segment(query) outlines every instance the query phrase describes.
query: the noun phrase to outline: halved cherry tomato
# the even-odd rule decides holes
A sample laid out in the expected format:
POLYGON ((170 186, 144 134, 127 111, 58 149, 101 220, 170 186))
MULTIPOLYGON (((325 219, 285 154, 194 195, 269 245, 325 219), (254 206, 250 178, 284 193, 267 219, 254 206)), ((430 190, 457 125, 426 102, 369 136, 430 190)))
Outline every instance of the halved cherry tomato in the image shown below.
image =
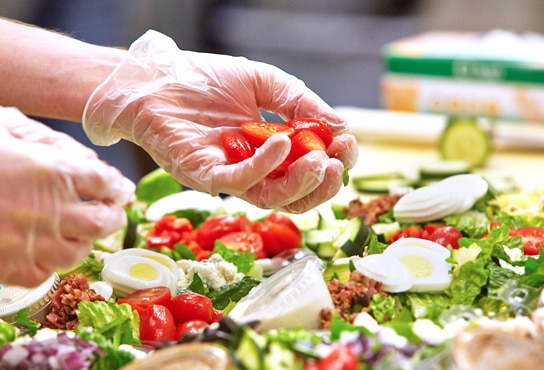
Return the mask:
POLYGON ((218 240, 225 245, 225 247, 241 252, 249 252, 255 254, 257 259, 267 258, 267 255, 263 246, 263 241, 261 235, 255 232, 238 231, 240 232, 234 232, 224 235, 218 240))
POLYGON ((140 316, 140 322, 139 326, 140 330, 140 340, 143 341, 160 342, 170 340, 177 340, 176 326, 172 314, 166 306, 155 304, 146 308, 140 316))
POLYGON ((273 213, 262 221, 254 224, 254 230, 261 235, 263 242, 264 249, 268 257, 272 257, 285 250, 299 248, 302 242, 302 237, 301 232, 291 220, 287 216, 277 213, 273 213))
POLYGON ((333 140, 333 136, 332 131, 330 127, 325 121, 320 119, 307 117, 302 118, 295 118, 287 121, 285 125, 292 127, 295 131, 297 133, 303 130, 308 130, 313 132, 319 136, 327 148, 331 144, 333 140))
POLYGON ((174 318, 176 325, 180 325, 184 322, 192 320, 202 320, 208 323, 212 323, 213 321, 214 310, 212 302, 209 297, 193 292, 183 292, 173 297, 170 301, 167 306, 170 310, 174 318))
POLYGON ((315 369, 320 370, 355 370, 359 369, 359 363, 357 355, 347 346, 343 345, 338 347, 334 349, 325 357, 318 361, 315 369))
POLYGON ((201 329, 209 326, 209 323, 206 322, 202 320, 191 320, 182 323, 179 325, 177 327, 176 333, 177 339, 181 339, 186 333, 197 333, 201 329))
POLYGON ((141 315, 149 306, 156 305, 161 305, 166 306, 172 298, 171 292, 169 288, 165 286, 159 286, 138 290, 125 297, 117 299, 118 304, 126 303, 128 304, 141 315))
POLYGON ((292 144, 290 155, 292 158, 297 159, 310 152, 316 150, 322 151, 326 151, 326 147, 322 139, 318 135, 311 131, 307 130, 302 130, 294 135, 291 140, 292 144))
POLYGON ((453 249, 459 249, 458 240, 463 236, 460 231, 456 228, 452 226, 443 226, 438 228, 429 235, 426 239, 437 243, 445 247, 449 246, 453 249))
POLYGON ((165 215, 155 223, 153 229, 149 231, 146 237, 146 243, 148 247, 160 247, 165 246, 171 248, 177 243, 187 243, 191 240, 194 229, 189 219, 185 218, 178 218, 174 215, 165 215))
POLYGON ((241 124, 241 128, 244 135, 251 144, 255 147, 260 147, 267 139, 273 135, 278 134, 285 134, 291 137, 294 133, 294 129, 290 127, 283 124, 272 122, 246 122, 241 124))
POLYGON ((511 236, 521 236, 523 248, 526 255, 538 255, 540 249, 544 247, 544 228, 535 226, 530 226, 526 227, 522 227, 513 229, 509 232, 511 236))
POLYGON ((226 158, 229 163, 237 163, 242 161, 253 156, 255 152, 254 148, 247 139, 246 137, 239 133, 233 132, 223 132, 221 136, 223 149, 225 153, 226 158))
POLYGON ((244 215, 239 216, 229 215, 219 215, 210 218, 203 222, 198 229, 195 238, 200 247, 205 250, 213 250, 216 240, 229 233, 241 231, 252 231, 251 221, 244 215))

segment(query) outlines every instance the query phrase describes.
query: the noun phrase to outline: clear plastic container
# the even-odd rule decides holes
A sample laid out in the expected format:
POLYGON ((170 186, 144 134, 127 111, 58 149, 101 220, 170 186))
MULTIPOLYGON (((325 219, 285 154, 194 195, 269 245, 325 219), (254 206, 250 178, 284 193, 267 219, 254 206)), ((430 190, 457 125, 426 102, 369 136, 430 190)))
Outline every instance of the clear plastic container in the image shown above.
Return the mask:
POLYGON ((60 280, 58 275, 55 273, 37 287, 30 289, 17 286, 0 286, 0 319, 9 322, 13 322, 15 315, 21 310, 25 308, 29 308, 29 317, 34 319, 40 322, 44 321, 50 305, 52 296, 58 288, 60 280))
POLYGON ((334 307, 329 291, 322 275, 325 265, 316 255, 310 255, 285 267, 251 290, 247 296, 241 299, 229 314, 230 318, 239 323, 244 323, 257 320, 259 323, 256 328, 259 332, 280 328, 294 328, 299 327, 309 330, 319 329, 321 321, 319 315, 320 311, 324 308, 330 308, 334 307))

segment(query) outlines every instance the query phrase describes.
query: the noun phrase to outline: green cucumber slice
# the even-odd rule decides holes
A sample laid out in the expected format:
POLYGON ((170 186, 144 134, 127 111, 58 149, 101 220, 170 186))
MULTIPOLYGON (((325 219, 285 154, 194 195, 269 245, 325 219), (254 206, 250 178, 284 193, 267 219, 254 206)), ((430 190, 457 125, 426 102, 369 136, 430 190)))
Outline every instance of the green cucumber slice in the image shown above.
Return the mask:
POLYGON ((419 169, 420 176, 420 180, 435 179, 441 179, 452 176, 462 174, 470 173, 471 169, 471 165, 469 162, 462 160, 440 160, 438 161, 432 162, 421 165, 419 169))
POLYGON ((409 187, 413 185, 413 181, 405 177, 402 173, 392 172, 393 173, 388 173, 364 176, 359 176, 352 178, 352 184, 356 191, 362 193, 381 194, 385 194, 389 193, 391 185, 395 185, 405 187, 409 187))
POLYGON ((483 128, 475 118, 459 118, 453 117, 447 123, 441 135, 439 143, 439 148, 440 154, 443 159, 454 160, 462 160, 468 162, 471 167, 480 167, 485 164, 492 150, 492 140, 488 131, 483 128))

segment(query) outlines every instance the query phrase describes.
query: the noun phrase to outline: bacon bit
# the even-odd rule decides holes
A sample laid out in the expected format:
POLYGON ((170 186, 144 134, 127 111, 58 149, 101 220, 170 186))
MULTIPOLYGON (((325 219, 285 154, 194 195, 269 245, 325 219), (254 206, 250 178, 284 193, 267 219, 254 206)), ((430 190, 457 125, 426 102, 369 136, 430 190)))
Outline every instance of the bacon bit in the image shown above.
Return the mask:
POLYGON ((87 277, 82 274, 72 274, 60 282, 58 289, 51 298, 52 311, 46 317, 46 322, 41 326, 53 329, 70 330, 74 330, 79 324, 76 313, 79 302, 84 301, 106 301, 103 297, 94 290, 90 288, 87 277))
MULTIPOLYGON (((353 271, 350 275, 348 282, 342 283, 337 280, 332 280, 327 283, 327 286, 331 295, 335 307, 334 309, 342 319, 353 321, 358 313, 367 311, 373 295, 377 293, 387 297, 387 293, 381 289, 382 283, 369 278, 357 271, 353 271)), ((320 311, 321 327, 326 329, 330 327, 333 310, 328 307, 320 311)))
POLYGON ((364 203, 359 198, 352 200, 344 210, 346 212, 348 220, 355 217, 360 217, 365 225, 371 225, 378 222, 378 217, 388 212, 391 206, 393 206, 400 199, 401 195, 384 195, 364 203))

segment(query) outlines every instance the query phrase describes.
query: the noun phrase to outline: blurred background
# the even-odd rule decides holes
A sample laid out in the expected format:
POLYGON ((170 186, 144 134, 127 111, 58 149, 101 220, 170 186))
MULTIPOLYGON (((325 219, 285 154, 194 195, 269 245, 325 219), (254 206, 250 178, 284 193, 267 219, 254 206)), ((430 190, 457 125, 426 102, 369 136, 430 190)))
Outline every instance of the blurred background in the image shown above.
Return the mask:
MULTIPOLYGON (((263 0, 20 0, 1 0, 0 15, 68 33, 77 38, 96 44, 126 47, 148 29, 155 29, 172 37, 182 49, 239 55, 273 64, 299 77, 331 105, 349 105, 366 108, 380 108, 382 104, 380 96, 380 80, 383 70, 382 47, 389 42, 429 30, 480 31, 502 29, 517 32, 544 32, 541 16, 544 12, 544 0, 263 0)), ((124 142, 109 148, 94 147, 104 159, 122 169, 125 174, 135 181, 154 167, 153 161, 132 144, 124 142), (127 161, 126 157, 139 159, 127 161)), ((90 146, 78 124, 53 121, 48 123, 58 129, 67 131, 90 146)))

